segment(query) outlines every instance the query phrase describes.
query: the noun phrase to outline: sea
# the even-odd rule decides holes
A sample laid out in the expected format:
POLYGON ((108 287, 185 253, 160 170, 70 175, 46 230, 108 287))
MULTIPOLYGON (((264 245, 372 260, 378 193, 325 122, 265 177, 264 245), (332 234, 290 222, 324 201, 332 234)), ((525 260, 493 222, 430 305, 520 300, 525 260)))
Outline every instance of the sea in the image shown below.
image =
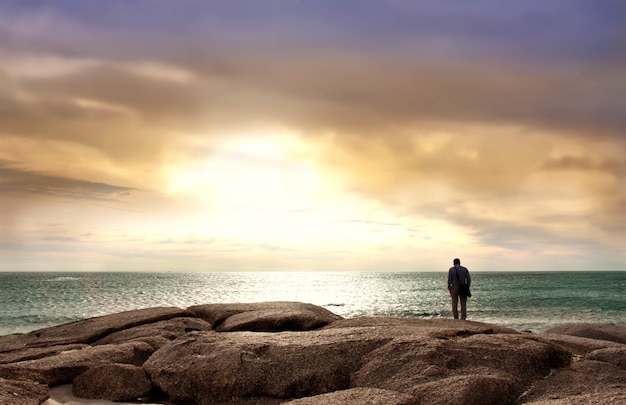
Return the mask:
MULTIPOLYGON (((186 307, 211 303, 237 303, 279 301, 298 301, 318 305, 346 318, 369 316, 432 319, 451 317, 450 300, 446 285, 447 272, 372 273, 368 272, 281 272, 139 273, 74 272, 70 273, 18 272, 0 272, 0 335, 23 333, 80 319, 147 307, 164 306, 186 307)), ((626 271, 602 272, 598 271, 580 272, 472 272, 472 296, 468 301, 468 319, 500 325, 522 331, 540 332, 554 325, 576 322, 611 324, 626 326, 626 271)))

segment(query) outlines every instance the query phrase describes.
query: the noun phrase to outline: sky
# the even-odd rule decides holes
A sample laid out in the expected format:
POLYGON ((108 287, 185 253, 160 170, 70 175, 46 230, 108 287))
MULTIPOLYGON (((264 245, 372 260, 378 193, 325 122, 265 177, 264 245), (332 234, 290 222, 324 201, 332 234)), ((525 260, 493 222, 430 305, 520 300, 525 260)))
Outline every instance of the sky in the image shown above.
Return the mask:
POLYGON ((620 0, 432 1, 372 0, 259 1, 217 0, 3 1, 0 7, 0 271, 446 271, 456 256, 472 271, 570 270, 626 270, 626 3, 620 0))

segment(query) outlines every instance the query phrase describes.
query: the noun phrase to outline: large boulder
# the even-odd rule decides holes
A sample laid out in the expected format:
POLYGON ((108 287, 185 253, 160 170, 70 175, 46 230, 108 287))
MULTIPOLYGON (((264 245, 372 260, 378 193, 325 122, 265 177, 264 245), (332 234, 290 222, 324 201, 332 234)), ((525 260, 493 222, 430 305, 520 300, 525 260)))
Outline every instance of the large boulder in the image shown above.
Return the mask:
POLYGON ((78 397, 92 399, 103 399, 113 401, 133 401, 146 396, 150 393, 152 386, 150 381, 141 367, 128 364, 109 364, 98 366, 90 369, 81 374, 73 380, 73 394, 78 397))
POLYGON ((49 397, 49 390, 47 385, 28 380, 10 379, 0 378, 0 404, 5 405, 39 405, 49 397))
POLYGON ((33 360, 23 361, 15 363, 0 365, 0 376, 11 374, 29 374, 36 375, 38 380, 44 381, 51 386, 68 383, 84 372, 99 365, 115 363, 142 365, 155 350, 146 342, 130 342, 117 345, 106 345, 64 352, 55 355, 33 360))
POLYGON ((132 341, 143 341, 148 343, 156 349, 167 343, 192 331, 201 331, 212 330, 211 324, 201 319, 186 317, 180 317, 133 327, 110 334, 94 343, 94 345, 113 344, 117 344, 132 341))
POLYGON ((366 355, 363 361, 364 365, 354 374, 352 385, 375 387, 398 391, 411 392, 413 387, 443 378, 467 375, 481 375, 500 376, 514 382, 519 392, 535 379, 549 375, 551 357, 556 348, 524 337, 524 335, 486 335, 476 334, 468 336, 449 339, 414 339, 398 338, 366 355))
POLYGON ((200 332, 192 333, 157 350, 143 366, 153 383, 174 400, 192 403, 206 404, 251 396, 266 396, 289 399, 315 395, 350 388, 350 375, 360 368, 362 356, 389 341, 390 337, 373 335, 366 331, 353 329, 308 332, 257 333, 245 332, 224 333, 212 332, 200 332))
POLYGON ((37 347, 77 343, 82 343, 89 344, 112 333, 140 325, 178 317, 186 316, 187 312, 182 309, 174 307, 156 307, 127 311, 113 314, 90 318, 36 331, 30 332, 27 336, 32 339, 26 346, 37 347))
POLYGON ((264 332, 279 331, 300 331, 316 329, 343 318, 321 307, 312 304, 296 302, 266 302, 264 303, 217 304, 210 304, 188 307, 188 311, 196 316, 209 322, 215 330, 223 332, 240 331, 260 331, 264 332))
POLYGON ((569 324, 562 324, 549 328, 542 333, 547 334, 553 334, 575 336, 585 338, 615 342, 622 344, 626 344, 626 327, 622 326, 603 324, 575 323, 571 323, 569 324))
POLYGON ((355 321, 338 321, 326 328, 305 332, 256 333, 244 332, 223 333, 213 332, 192 333, 160 348, 143 366, 153 383, 174 400, 205 404, 248 397, 302 398, 353 388, 373 388, 410 395, 417 403, 456 403, 466 396, 471 403, 511 403, 528 388, 531 383, 548 375, 559 350, 556 346, 538 341, 527 335, 503 330, 487 324, 461 322, 412 320, 407 322, 390 319, 355 321), (445 389, 453 381, 458 389, 445 389), (474 386, 481 387, 478 392, 471 391, 474 386))
POLYGON ((30 348, 58 346, 74 344, 90 344, 110 334, 130 328, 141 325, 189 315, 184 309, 173 307, 155 307, 126 311, 113 314, 89 318, 60 325, 37 330, 27 333, 22 333, 0 336, 0 353, 8 352, 30 348))

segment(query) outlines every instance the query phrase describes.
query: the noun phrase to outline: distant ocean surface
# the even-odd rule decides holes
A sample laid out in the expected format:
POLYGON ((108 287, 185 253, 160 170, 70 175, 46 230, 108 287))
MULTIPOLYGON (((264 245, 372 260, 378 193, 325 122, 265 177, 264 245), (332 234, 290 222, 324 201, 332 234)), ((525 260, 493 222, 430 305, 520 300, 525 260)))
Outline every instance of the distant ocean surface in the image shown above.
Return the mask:
MULTIPOLYGON (((0 272, 0 335, 34 330, 89 317, 154 306, 174 306, 184 308, 197 304, 278 301, 298 301, 316 304, 344 317, 379 316, 432 319, 450 317, 449 296, 446 287, 446 272, 382 273, 337 272, 167 273, 22 273, 0 272)), ((626 326, 626 272, 473 272, 472 295, 468 304, 468 319, 496 324, 520 330, 539 332, 553 325, 570 322, 606 323, 626 326)))

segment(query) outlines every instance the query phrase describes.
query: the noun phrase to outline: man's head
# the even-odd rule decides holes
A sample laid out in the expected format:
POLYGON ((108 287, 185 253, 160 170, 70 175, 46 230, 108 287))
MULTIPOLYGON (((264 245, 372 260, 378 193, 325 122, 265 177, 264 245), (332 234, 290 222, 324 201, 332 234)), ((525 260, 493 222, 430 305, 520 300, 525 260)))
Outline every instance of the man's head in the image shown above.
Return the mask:
POLYGON ((453 260, 453 264, 456 265, 460 265, 461 261, 460 263, 460 259, 456 258, 453 260))

